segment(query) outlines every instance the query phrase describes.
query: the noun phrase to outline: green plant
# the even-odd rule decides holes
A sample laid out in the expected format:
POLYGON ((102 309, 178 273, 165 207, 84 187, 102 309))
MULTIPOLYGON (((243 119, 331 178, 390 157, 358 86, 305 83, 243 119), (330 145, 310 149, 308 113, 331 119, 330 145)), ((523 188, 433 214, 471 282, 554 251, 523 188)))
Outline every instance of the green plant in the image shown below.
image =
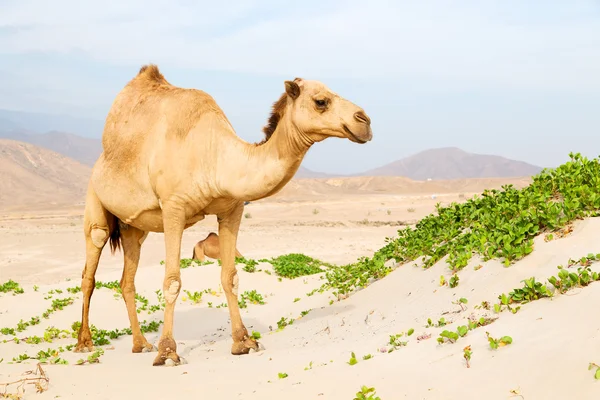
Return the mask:
POLYGON ((437 339, 438 343, 442 344, 446 342, 455 343, 460 337, 464 337, 468 333, 469 329, 466 325, 458 326, 456 331, 452 331, 446 330, 442 331, 437 339))
POLYGON ((410 328, 407 332, 402 332, 398 334, 393 335, 389 335, 389 343, 392 347, 386 351, 389 353, 397 349, 398 347, 402 347, 407 345, 407 341, 402 341, 400 340, 401 338, 406 336, 407 337, 411 336, 414 332, 414 328, 410 328))
POLYGON ((463 356, 466 361, 466 364, 467 368, 470 368, 470 361, 472 354, 472 350, 470 345, 469 345, 464 348, 463 349, 463 356))
POLYGON ((282 318, 277 322, 278 329, 280 330, 284 328, 289 325, 293 324, 293 320, 294 321, 291 317, 289 320, 284 317, 280 317, 282 318))
MULTIPOLYGON (((187 298, 195 304, 200 303, 202 298, 203 292, 196 292, 198 291, 193 292, 193 293, 188 290, 184 290, 184 291, 187 295, 187 298)), ((182 299, 185 300, 185 299, 186 298, 182 299)))
POLYGON ((451 288, 455 288, 459 283, 459 277, 457 274, 453 274, 450 279, 449 282, 449 287, 451 288))
POLYGON ((272 264, 275 273, 279 276, 292 279, 303 276, 316 274, 323 272, 322 266, 328 267, 332 267, 332 265, 302 254, 292 253, 291 254, 283 255, 266 261, 272 264))
POLYGON ((251 273, 256 272, 256 267, 259 263, 257 261, 252 259, 248 259, 244 257, 236 257, 235 261, 237 265, 239 263, 244 265, 242 269, 246 272, 247 272, 251 273))
POLYGON ((589 365, 588 370, 593 370, 591 369, 596 368, 595 375, 594 373, 594 377, 596 380, 600 380, 600 366, 592 362, 590 362, 589 365))
POLYGON ((90 364, 99 363, 100 361, 100 356, 104 355, 104 350, 100 348, 96 350, 85 359, 79 359, 76 363, 76 365, 90 364))
POLYGON ((251 290, 253 291, 246 291, 240 295, 238 302, 239 307, 242 308, 246 308, 247 306, 247 302, 249 302, 253 304, 257 304, 264 305, 265 303, 262 295, 255 290, 251 290))
POLYGON ((288 374, 284 372, 285 373, 279 372, 278 375, 279 379, 283 379, 288 377, 288 374))
POLYGON ((352 366, 358 363, 358 361, 354 352, 351 352, 351 356, 349 361, 347 363, 352 366))
POLYGON ((381 400, 380 396, 376 396, 376 389, 373 387, 369 387, 362 385, 361 390, 357 392, 353 400, 381 400))
POLYGON ((477 320, 469 320, 468 325, 468 329, 471 330, 484 326, 488 325, 496 320, 494 319, 482 317, 481 317, 477 320))
POLYGON ((600 273, 591 270, 590 266, 592 262, 600 261, 600 254, 593 254, 591 253, 586 256, 584 256, 577 260, 570 259, 569 262, 568 267, 579 265, 581 266, 577 268, 577 272, 570 272, 561 265, 558 266, 559 272, 557 277, 551 276, 547 281, 557 289, 559 293, 563 294, 574 287, 583 287, 588 285, 592 282, 600 280, 600 273))
POLYGON ((460 306, 462 311, 465 311, 466 309, 467 308, 463 305, 468 303, 468 300, 465 298, 460 298, 459 300, 451 302, 453 303, 451 304, 455 304, 460 306))
POLYGON ((0 285, 0 293, 6 293, 13 292, 13 295, 20 294, 24 293, 24 291, 20 285, 20 284, 16 282, 11 279, 0 285))
POLYGON ((515 289, 509 293, 510 302, 521 303, 526 303, 544 297, 551 297, 551 293, 544 284, 540 282, 536 282, 535 277, 531 277, 531 278, 523 280, 525 284, 524 288, 519 288, 515 289))
POLYGON ((488 339, 489 344, 492 349, 497 349, 504 346, 508 345, 512 343, 512 338, 509 336, 502 336, 501 338, 497 339, 494 338, 490 336, 489 332, 485 332, 488 339))

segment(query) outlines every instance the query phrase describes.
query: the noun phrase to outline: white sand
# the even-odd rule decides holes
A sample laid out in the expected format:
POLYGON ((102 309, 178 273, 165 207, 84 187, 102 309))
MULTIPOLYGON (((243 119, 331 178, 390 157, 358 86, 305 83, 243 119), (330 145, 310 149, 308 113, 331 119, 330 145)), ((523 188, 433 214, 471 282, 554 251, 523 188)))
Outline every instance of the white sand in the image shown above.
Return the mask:
MULTIPOLYGON (((497 261, 483 262, 483 269, 473 270, 480 263, 475 258, 460 274, 460 285, 454 289, 439 286, 440 275, 451 276, 443 262, 427 270, 408 264, 346 299, 330 305, 331 293, 305 295, 322 284, 319 275, 283 281, 263 272, 249 273, 240 270, 240 293, 254 289, 265 296, 266 305, 249 304, 241 315, 248 329, 261 332, 264 351, 243 356, 232 356, 228 308, 207 308, 209 300, 215 306, 225 301, 224 296, 204 295, 201 304, 190 304, 182 290, 175 312, 174 334, 180 355, 189 363, 176 367, 151 367, 156 353, 131 354, 131 335, 114 340, 96 365, 75 366, 74 362, 83 356, 69 351, 61 354, 71 365, 44 365, 51 382, 48 391, 37 395, 33 386, 27 388, 26 399, 182 399, 193 398, 238 399, 352 399, 362 385, 374 386, 380 399, 509 399, 513 389, 527 399, 600 399, 600 383, 587 368, 590 362, 600 363, 600 320, 595 311, 600 301, 600 283, 525 305, 515 315, 504 310, 493 324, 472 331, 453 344, 438 345, 436 339, 444 328, 455 330, 470 314, 496 316, 493 312, 473 308, 484 300, 496 304, 498 295, 522 286, 521 280, 534 275, 540 282, 557 273, 557 265, 599 250, 600 218, 577 221, 572 235, 546 243, 539 237, 532 255, 506 269, 497 261), (389 335, 410 330, 415 329, 406 346, 388 354, 377 351, 388 344, 389 335), (484 332, 496 337, 511 335, 514 344, 491 351, 484 332), (279 318, 298 317, 303 309, 312 312, 276 333, 279 318), (428 317, 435 322, 442 316, 452 323, 442 328, 426 327, 428 317), (463 347, 472 345, 471 368, 465 367, 463 347), (462 297, 469 299, 464 312, 452 302, 462 297), (353 367, 347 363, 353 350, 359 361, 353 367), (430 339, 418 341, 419 335, 432 334, 430 339), (280 380, 277 373, 286 372, 288 377, 280 380), (373 359, 362 360, 364 354, 373 354, 373 359)), ((369 255, 385 244, 385 236, 394 236, 398 226, 372 226, 374 221, 414 220, 431 212, 437 199, 382 196, 350 197, 346 202, 258 203, 246 206, 251 218, 244 219, 238 247, 244 256, 259 259, 298 251, 329 262, 344 263, 369 255), (355 223, 367 219, 371 224, 355 223)), ((11 278, 23 284, 25 295, 0 294, 0 327, 14 327, 19 320, 42 314, 52 301, 43 299, 48 290, 79 285, 84 256, 80 218, 48 220, 7 220, 0 222, 0 284, 11 278)), ((164 250, 163 235, 151 234, 145 243, 136 282, 137 291, 156 304, 154 291, 162 287, 164 250)), ((129 326, 124 302, 107 289, 95 290, 90 309, 91 323, 102 329, 124 328, 129 326)), ((7 364, 15 355, 76 343, 70 338, 37 345, 0 343, 0 383, 9 381, 35 366, 34 360, 16 364, 7 364)), ((215 264, 182 270, 183 290, 219 289, 219 267, 215 264)), ((74 303, 18 335, 40 335, 48 325, 69 330, 72 323, 81 319, 81 292, 74 303)), ((122 255, 104 252, 96 278, 102 281, 120 280, 122 255)), ((194 243, 216 228, 216 222, 210 218, 185 233, 181 255, 189 257, 194 243)), ((162 320, 162 310, 148 317, 143 311, 139 319, 162 320)), ((145 335, 151 343, 157 343, 161 331, 145 335)), ((440 200, 457 200, 457 194, 440 200)), ((70 296, 67 292, 53 298, 70 296)))

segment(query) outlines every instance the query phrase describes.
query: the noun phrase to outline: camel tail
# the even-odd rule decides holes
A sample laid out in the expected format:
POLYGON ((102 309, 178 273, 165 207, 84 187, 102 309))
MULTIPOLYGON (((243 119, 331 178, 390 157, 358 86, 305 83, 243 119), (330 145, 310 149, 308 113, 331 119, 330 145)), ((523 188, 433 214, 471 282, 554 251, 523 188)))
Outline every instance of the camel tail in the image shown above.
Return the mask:
POLYGON ((117 217, 114 217, 114 226, 112 231, 110 235, 110 242, 111 254, 114 254, 117 249, 121 249, 121 235, 119 221, 117 217))

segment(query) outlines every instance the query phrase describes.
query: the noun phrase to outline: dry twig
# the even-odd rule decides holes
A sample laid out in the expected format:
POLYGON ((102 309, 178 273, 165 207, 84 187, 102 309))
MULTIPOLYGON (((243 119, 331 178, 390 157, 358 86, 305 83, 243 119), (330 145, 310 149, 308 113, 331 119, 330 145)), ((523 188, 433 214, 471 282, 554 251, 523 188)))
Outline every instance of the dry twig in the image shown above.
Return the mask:
POLYGON ((47 390, 48 388, 49 379, 43 369, 41 363, 37 363, 36 368, 33 370, 25 371, 22 375, 26 376, 22 378, 11 382, 4 383, 0 383, 0 387, 3 387, 3 391, 0 394, 0 398, 4 398, 16 400, 22 399, 25 392, 25 385, 34 385, 37 393, 41 393, 47 390), (8 387, 11 385, 17 385, 16 389, 17 393, 7 393, 8 387), (29 377, 26 375, 34 375, 34 377, 29 377))

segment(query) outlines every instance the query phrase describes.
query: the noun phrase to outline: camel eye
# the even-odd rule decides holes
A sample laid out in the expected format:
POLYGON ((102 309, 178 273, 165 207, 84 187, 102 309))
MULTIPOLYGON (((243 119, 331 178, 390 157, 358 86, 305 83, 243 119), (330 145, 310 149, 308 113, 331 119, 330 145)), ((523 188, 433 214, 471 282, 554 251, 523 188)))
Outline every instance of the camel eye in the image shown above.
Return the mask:
POLYGON ((320 108, 325 108, 327 104, 327 101, 324 99, 316 99, 315 102, 316 106, 320 108))

